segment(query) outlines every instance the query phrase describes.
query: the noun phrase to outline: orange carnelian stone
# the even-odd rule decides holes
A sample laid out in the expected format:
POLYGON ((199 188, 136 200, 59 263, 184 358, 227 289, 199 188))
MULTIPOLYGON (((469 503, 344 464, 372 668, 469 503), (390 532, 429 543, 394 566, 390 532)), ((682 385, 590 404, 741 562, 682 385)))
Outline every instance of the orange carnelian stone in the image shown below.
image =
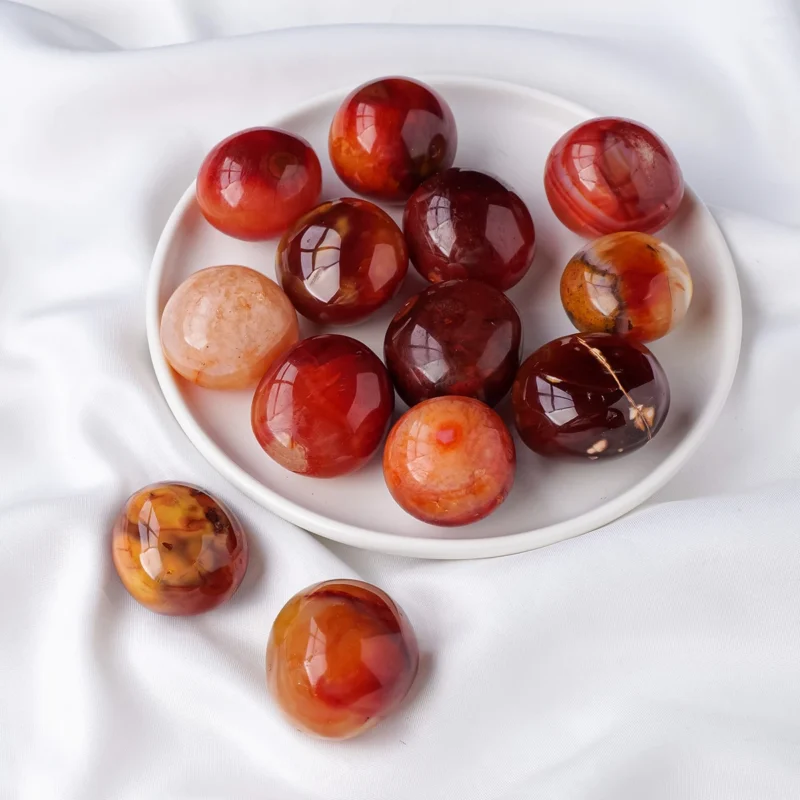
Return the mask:
POLYGON ((405 201, 421 182, 435 173, 452 165, 457 147, 456 123, 449 106, 439 94, 423 83, 403 77, 389 77, 364 83, 349 94, 336 112, 329 133, 329 154, 334 168, 341 179, 351 190, 373 199, 392 202, 405 201))
POLYGON ((386 483, 395 500, 409 513, 427 523, 444 526, 463 525, 477 521, 489 515, 504 501, 513 484, 516 462, 513 440, 501 419, 492 409, 475 399, 456 396, 444 396, 427 400, 415 406, 402 416, 390 433, 385 446, 383 464, 386 483))
POLYGON ((272 459, 288 470, 313 477, 334 477, 354 471, 364 465, 379 447, 388 426, 394 406, 394 392, 387 370, 381 361, 367 346, 352 338, 336 334, 313 336, 301 341, 274 363, 261 380, 252 403, 252 427, 259 444, 272 459))
POLYGON ((114 526, 112 537, 112 554, 114 565, 125 588, 140 603, 155 612, 171 615, 190 615, 208 611, 229 599, 239 587, 247 568, 248 550, 246 537, 238 521, 219 501, 200 489, 180 483, 159 483, 142 488, 128 499, 114 526))
POLYGON ((616 333, 627 338, 647 342, 663 337, 683 320, 692 298, 693 284, 687 265, 678 252, 665 243, 649 235, 635 232, 621 232, 599 238, 580 250, 567 264, 561 279, 561 300, 570 319, 579 331, 616 333))
POLYGON ((396 709, 406 696, 417 674, 419 655, 414 632, 400 607, 383 591, 367 583, 351 580, 336 580, 316 584, 295 595, 278 614, 270 634, 266 659, 268 688, 285 715, 302 731, 326 738, 343 739, 355 736, 372 727, 396 709))
POLYGON ((399 227, 386 212, 368 201, 351 198, 344 198, 321 205, 298 220, 282 237, 276 255, 276 274, 284 290, 297 310, 308 319, 321 324, 350 324, 360 322, 393 297, 402 283, 408 268, 408 254, 405 240, 399 227))
POLYGON ((201 211, 210 224, 224 233, 245 240, 263 240, 280 234, 297 218, 317 203, 321 189, 321 167, 317 155, 305 140, 293 134, 270 128, 252 128, 232 135, 215 146, 202 163, 197 177, 196 194, 201 211))

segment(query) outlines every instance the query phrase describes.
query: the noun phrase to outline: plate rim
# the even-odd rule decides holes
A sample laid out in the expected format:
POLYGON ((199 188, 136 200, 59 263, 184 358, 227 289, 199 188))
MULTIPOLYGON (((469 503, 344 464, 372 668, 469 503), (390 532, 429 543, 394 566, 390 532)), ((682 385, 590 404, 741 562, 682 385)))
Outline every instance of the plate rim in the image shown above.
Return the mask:
MULTIPOLYGON (((260 482, 230 458, 200 426, 186 403, 161 349, 159 299, 166 260, 176 231, 183 217, 195 201, 196 180, 191 182, 172 211, 161 233, 148 272, 145 304, 146 332, 150 357, 161 392, 178 424, 189 440, 214 469, 253 500, 285 520, 315 535, 362 549, 409 557, 436 559, 472 559, 504 556, 536 549, 597 530, 638 507, 673 478, 705 439, 722 411, 734 381, 740 356, 742 333, 741 294, 734 259, 727 242, 713 214, 687 184, 686 193, 706 212, 711 223, 709 230, 724 250, 723 283, 728 293, 725 340, 732 343, 723 353, 720 376, 695 425, 658 466, 628 489, 597 507, 572 518, 528 531, 492 537, 468 538, 431 538, 382 532, 334 520, 297 504, 260 482)), ((585 107, 548 92, 522 84, 474 76, 438 73, 418 76, 437 87, 444 85, 484 89, 513 94, 559 107, 585 119, 599 116, 585 107)), ((352 86, 322 93, 281 113, 271 124, 280 127, 285 117, 301 115, 348 93, 352 86)))

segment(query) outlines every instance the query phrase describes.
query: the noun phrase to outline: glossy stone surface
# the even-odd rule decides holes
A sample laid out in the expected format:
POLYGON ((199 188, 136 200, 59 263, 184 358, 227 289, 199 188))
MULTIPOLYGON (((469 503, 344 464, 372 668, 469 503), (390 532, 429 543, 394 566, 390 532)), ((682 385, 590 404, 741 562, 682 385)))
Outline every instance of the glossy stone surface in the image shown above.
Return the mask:
POLYGON ((585 246, 567 264, 561 279, 561 300, 570 319, 579 331, 616 333, 631 339, 647 342, 663 337, 683 320, 692 298, 693 283, 685 262, 678 252, 665 243, 649 235, 635 232, 622 232, 602 237, 585 246))
POLYGON ((215 389, 240 389, 256 384, 273 360, 297 341, 299 334, 297 316, 288 298, 276 283, 260 273, 242 266, 226 265, 199 270, 185 280, 170 297, 163 311, 161 323, 161 344, 166 359, 172 368, 186 379, 203 387, 215 389))
POLYGON ((413 407, 400 418, 390 433, 385 446, 383 464, 386 483, 394 499, 410 514, 427 523, 443 526, 465 525, 480 520, 492 513, 505 499, 513 484, 516 462, 513 440, 499 416, 485 404, 471 398, 449 396, 430 399, 413 407))
POLYGON ((608 458, 631 452, 646 444, 658 433, 668 413, 670 393, 666 375, 656 358, 644 345, 612 334, 574 334, 557 339, 543 346, 525 360, 514 383, 512 394, 516 425, 522 439, 529 448, 544 456, 568 456, 592 459, 608 458))
POLYGON ((532 218, 525 204, 513 190, 492 176, 477 171, 451 168, 428 179, 415 191, 406 205, 403 224, 412 263, 422 276, 432 282, 469 278, 482 281, 504 291, 518 283, 532 265, 535 249, 535 232, 532 218))
POLYGON ((203 490, 182 483, 159 483, 140 489, 127 500, 114 525, 112 536, 112 556, 114 565, 125 588, 138 602, 155 612, 170 615, 193 615, 213 609, 230 598, 241 584, 247 567, 248 549, 246 537, 239 523, 227 508, 203 490))
POLYGON ((418 670, 419 654, 414 632, 400 607, 383 591, 367 583, 351 580, 335 580, 316 584, 295 595, 283 608, 273 624, 267 648, 267 682, 270 693, 291 723, 300 730, 317 736, 334 739, 351 738, 371 728, 396 709, 407 695, 418 670))
POLYGON ((589 120, 568 131, 553 147, 546 163, 544 181, 547 197, 554 212, 563 224, 575 232, 589 238, 622 231, 653 233, 666 225, 676 215, 684 193, 684 183, 678 163, 666 143, 649 128, 630 120, 610 117, 589 120))
POLYGON ((463 280, 436 284, 409 299, 390 323, 385 336, 385 360, 398 394, 409 405, 440 395, 461 395, 475 398, 493 407, 510 389, 519 365, 522 340, 522 325, 514 304, 500 291, 477 281, 463 280))
POLYGON ((388 77, 366 83, 358 87, 347 96, 335 114, 329 133, 329 154, 335 170, 342 181, 354 192, 380 201, 395 202, 405 201, 421 182, 433 174, 452 165, 457 150, 457 136, 455 120, 447 103, 435 90, 418 81, 400 77, 388 77))
POLYGON ((388 214, 369 201, 349 198, 324 203, 297 221, 281 239, 276 255, 276 275, 297 310, 308 319, 321 324, 350 324, 362 321, 390 299, 398 290, 408 270, 407 247, 401 231, 388 214))
POLYGON ((258 441, 267 454, 283 467, 296 473, 316 477, 334 477, 354 471, 367 462, 379 446, 387 429, 394 406, 394 391, 384 364, 367 346, 349 337, 329 333, 302 340, 272 365, 258 386, 252 403, 252 427, 258 441))
POLYGON ((205 158, 197 175, 196 194, 201 211, 209 223, 224 233, 245 240, 263 240, 279 235, 296 219, 314 206, 318 201, 321 189, 321 169, 318 157, 305 140, 288 132, 269 128, 253 128, 233 134, 215 146, 205 158))

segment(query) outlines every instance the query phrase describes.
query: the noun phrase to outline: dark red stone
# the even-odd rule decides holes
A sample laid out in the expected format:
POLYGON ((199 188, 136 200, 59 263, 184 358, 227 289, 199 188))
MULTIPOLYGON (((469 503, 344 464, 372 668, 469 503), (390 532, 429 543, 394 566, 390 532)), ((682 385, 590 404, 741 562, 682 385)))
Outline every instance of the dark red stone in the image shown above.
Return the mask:
POLYGON ((593 459, 611 457, 634 451, 652 439, 662 426, 669 408, 670 393, 666 375, 654 355, 643 344, 626 340, 616 334, 594 333, 572 335, 554 340, 540 348, 525 360, 514 383, 512 394, 516 425, 522 439, 529 448, 544 456, 574 456, 593 459))
POLYGON ((351 472, 363 466, 378 448, 387 429, 394 406, 394 392, 386 369, 378 357, 365 345, 349 337, 335 334, 312 336, 301 341, 273 363, 258 385, 252 404, 252 426, 258 442, 268 455, 285 468, 296 473, 317 477, 333 477, 351 472))
POLYGON ((405 201, 418 185, 431 175, 452 165, 457 147, 456 125, 450 108, 439 94, 421 82, 401 77, 388 77, 366 83, 358 87, 347 96, 335 114, 329 133, 329 154, 334 168, 341 179, 351 190, 373 199, 392 202, 405 201))
POLYGON ((465 280, 435 284, 409 299, 390 323, 385 336, 385 360, 399 395, 410 406, 435 396, 456 395, 472 397, 494 406, 510 390, 519 365, 522 336, 522 325, 515 306, 502 292, 477 281, 465 280))
POLYGON ((412 263, 424 278, 432 282, 469 278, 480 280, 504 291, 518 283, 532 265, 535 249, 535 232, 532 218, 525 204, 513 190, 492 176, 477 171, 451 168, 428 179, 413 193, 406 206, 403 225, 412 263))
POLYGON ((298 220, 282 237, 276 255, 276 272, 279 281, 297 311, 310 320, 322 324, 351 324, 360 322, 389 300, 400 287, 408 269, 407 247, 401 230, 388 214, 371 202, 353 198, 344 198, 322 204, 298 220))

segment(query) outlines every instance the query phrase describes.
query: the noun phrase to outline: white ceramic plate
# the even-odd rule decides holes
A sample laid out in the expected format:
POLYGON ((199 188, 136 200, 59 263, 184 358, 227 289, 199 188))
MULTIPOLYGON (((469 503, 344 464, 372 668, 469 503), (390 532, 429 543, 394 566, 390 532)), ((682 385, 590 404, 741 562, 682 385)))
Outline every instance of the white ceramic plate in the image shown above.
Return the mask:
MULTIPOLYGON (((681 328, 651 346, 668 374, 672 392, 671 412, 660 434, 642 450, 617 460, 580 463, 545 460, 533 454, 517 439, 518 467, 515 485, 506 502, 489 519, 461 528, 436 528, 410 517, 395 504, 384 484, 379 455, 357 474, 331 480, 312 479, 284 471, 261 451, 249 427, 252 391, 231 393, 199 389, 175 375, 165 361, 158 341, 161 312, 172 291, 192 272, 211 265, 240 263, 274 277, 275 242, 250 244, 227 237, 209 226, 199 213, 193 185, 188 188, 166 224, 153 259, 147 298, 147 336, 156 375, 170 408, 192 442, 219 472, 251 497, 284 518, 316 534, 359 547, 410 556, 438 558, 468 558, 496 556, 529 550, 590 531, 639 506, 679 470, 709 431, 723 407, 736 370, 741 336, 741 305, 735 269, 726 242, 708 210, 690 189, 676 219, 658 235, 681 251, 694 274, 694 301, 681 328)), ((550 339, 574 332, 560 304, 558 287, 562 268, 583 241, 560 225, 547 204, 541 180, 548 150, 565 130, 595 114, 556 97, 518 85, 468 78, 424 78, 445 96, 456 116, 459 138, 456 166, 486 170, 509 182, 527 203, 536 224, 537 254, 529 274, 508 293, 521 312, 525 333, 525 356, 550 339)), ((334 111, 347 90, 315 99, 283 118, 264 122, 300 134, 312 144, 324 165, 323 199, 352 194, 337 178, 327 159, 327 130, 334 111)), ((382 356, 383 337, 389 320, 405 299, 426 285, 412 267, 400 295, 365 324, 345 329, 382 356)), ((510 424, 508 399, 497 408, 510 424)), ((301 323, 304 336, 319 331, 310 323, 301 323)), ((399 222, 402 209, 388 209, 399 222)), ((397 417, 406 408, 398 399, 397 417)))

